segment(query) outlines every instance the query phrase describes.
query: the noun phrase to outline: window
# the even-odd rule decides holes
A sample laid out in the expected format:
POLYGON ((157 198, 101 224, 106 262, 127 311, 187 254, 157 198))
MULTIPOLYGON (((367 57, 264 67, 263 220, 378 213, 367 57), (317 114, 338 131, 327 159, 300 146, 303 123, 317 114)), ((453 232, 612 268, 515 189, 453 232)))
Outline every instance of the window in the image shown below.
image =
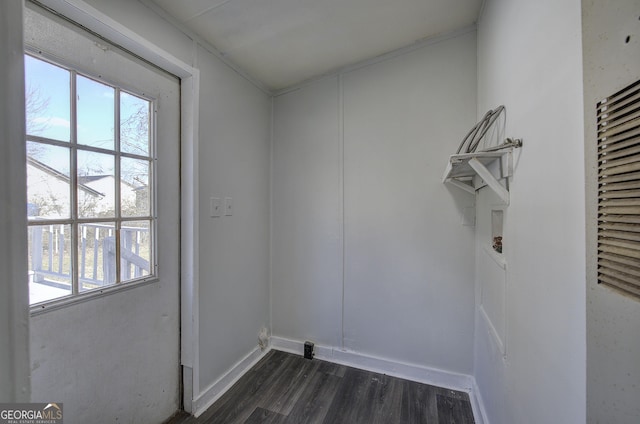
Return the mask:
POLYGON ((598 283, 608 285, 640 299, 640 81, 638 81, 603 100, 597 104, 598 179, 598 283))
POLYGON ((30 301, 31 305, 155 277, 155 231, 154 138, 151 121, 153 102, 142 96, 57 64, 26 53, 25 57, 27 153, 27 184, 29 239, 29 275, 30 301))

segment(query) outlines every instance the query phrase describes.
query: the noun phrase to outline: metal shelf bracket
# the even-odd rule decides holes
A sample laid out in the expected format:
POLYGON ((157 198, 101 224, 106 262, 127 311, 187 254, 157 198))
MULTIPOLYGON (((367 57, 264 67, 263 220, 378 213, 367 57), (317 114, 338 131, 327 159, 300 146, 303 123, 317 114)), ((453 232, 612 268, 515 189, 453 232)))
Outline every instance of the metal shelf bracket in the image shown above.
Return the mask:
POLYGON ((505 204, 509 204, 510 198, 508 187, 508 179, 506 188, 499 180, 506 179, 513 174, 513 149, 521 146, 523 141, 517 140, 511 146, 504 148, 486 151, 463 154, 458 154, 450 156, 443 178, 443 183, 447 183, 473 194, 482 187, 486 186, 490 187, 505 204))
POLYGON ((493 175, 477 158, 473 158, 469 160, 469 166, 473 168, 476 172, 487 184, 501 199, 505 204, 509 204, 510 199, 509 192, 505 187, 501 185, 499 181, 493 175))

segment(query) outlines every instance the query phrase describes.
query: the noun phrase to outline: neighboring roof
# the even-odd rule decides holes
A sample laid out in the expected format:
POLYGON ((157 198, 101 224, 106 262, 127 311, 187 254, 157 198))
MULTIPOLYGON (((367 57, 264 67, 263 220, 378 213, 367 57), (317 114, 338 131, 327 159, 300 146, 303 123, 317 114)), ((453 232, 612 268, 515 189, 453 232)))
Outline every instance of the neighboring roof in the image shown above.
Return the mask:
MULTIPOLYGON (((70 177, 67 175, 39 161, 28 155, 27 156, 27 163, 32 166, 56 178, 65 182, 70 183, 70 177)), ((82 177, 80 177, 78 183, 78 187, 84 191, 88 193, 97 197, 101 197, 105 195, 87 186, 82 182, 80 181, 82 177)))
POLYGON ((95 175, 93 176, 78 176, 78 183, 82 184, 86 184, 92 182, 108 177, 111 177, 111 175, 95 175))
MULTIPOLYGON (((93 182, 98 181, 102 179, 109 178, 115 179, 116 178, 112 175, 95 175, 91 176, 78 176, 78 182, 82 184, 89 184, 93 182)), ((136 186, 127 181, 123 179, 121 182, 133 188, 134 189, 142 188, 145 186, 136 186)))

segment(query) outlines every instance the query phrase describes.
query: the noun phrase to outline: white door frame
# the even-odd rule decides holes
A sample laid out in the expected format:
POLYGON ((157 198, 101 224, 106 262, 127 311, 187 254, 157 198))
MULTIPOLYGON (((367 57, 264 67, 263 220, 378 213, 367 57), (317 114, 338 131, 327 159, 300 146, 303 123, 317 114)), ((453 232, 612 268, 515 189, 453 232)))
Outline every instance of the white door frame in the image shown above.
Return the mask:
POLYGON ((4 153, 0 157, 0 177, 3 183, 0 187, 0 198, 3 204, 0 210, 0 230, 3 235, 3 242, 0 246, 0 268, 3 274, 0 280, 0 337, 3 341, 0 347, 0 402, 26 402, 30 401, 29 318, 29 310, 28 289, 26 284, 27 260, 27 220, 24 207, 26 203, 26 191, 20 187, 26 187, 24 129, 24 93, 22 4, 21 0, 0 1, 0 25, 3 29, 3 34, 0 38, 0 91, 2 95, 0 102, 0 141, 4 153))
MULTIPOLYGON (((198 243, 198 180, 199 104, 199 70, 177 58, 90 5, 81 0, 38 0, 43 4, 113 42, 180 78, 181 84, 181 233, 180 241, 181 259, 180 275, 181 279, 181 364, 183 368, 183 399, 184 409, 188 412, 192 412, 192 400, 199 397, 199 330, 198 297, 199 273, 197 249, 198 243)), ((197 47, 194 42, 194 52, 197 47)))

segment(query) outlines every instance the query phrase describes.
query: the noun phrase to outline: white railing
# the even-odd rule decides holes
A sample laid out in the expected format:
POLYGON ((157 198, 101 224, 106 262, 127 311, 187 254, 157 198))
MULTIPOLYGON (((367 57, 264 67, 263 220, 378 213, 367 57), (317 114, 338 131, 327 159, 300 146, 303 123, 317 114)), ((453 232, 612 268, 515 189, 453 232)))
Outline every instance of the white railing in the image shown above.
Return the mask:
MULTIPOLYGON (((70 289, 71 275, 71 262, 73 245, 70 239, 69 226, 64 224, 30 226, 30 266, 33 282, 66 289, 70 289)), ((112 224, 78 224, 78 275, 80 287, 85 289, 110 285, 116 283, 116 259, 115 230, 112 224)), ((149 257, 149 228, 123 226, 120 231, 121 281, 126 281, 148 275, 150 270, 150 263, 144 256, 149 257)))

